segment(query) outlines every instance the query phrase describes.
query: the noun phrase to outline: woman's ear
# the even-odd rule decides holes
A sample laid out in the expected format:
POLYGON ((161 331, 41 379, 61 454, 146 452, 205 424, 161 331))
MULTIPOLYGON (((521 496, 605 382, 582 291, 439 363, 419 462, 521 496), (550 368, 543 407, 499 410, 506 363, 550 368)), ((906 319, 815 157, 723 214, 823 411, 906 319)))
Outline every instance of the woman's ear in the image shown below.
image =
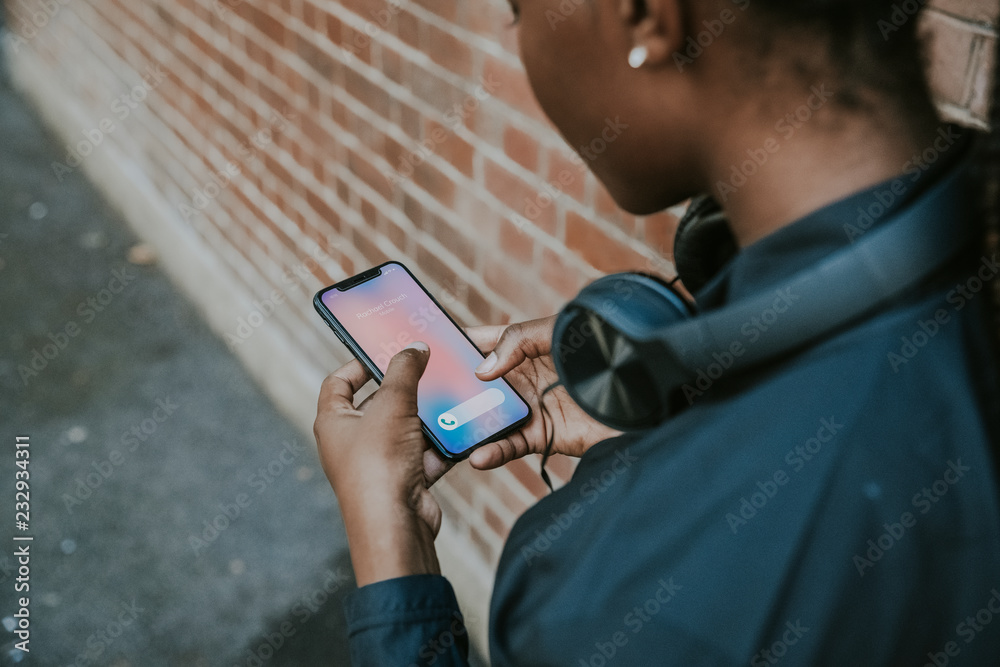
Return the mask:
POLYGON ((671 60, 673 53, 680 50, 686 33, 684 0, 618 0, 619 15, 630 34, 632 46, 629 55, 629 64, 634 68, 657 67, 671 60))

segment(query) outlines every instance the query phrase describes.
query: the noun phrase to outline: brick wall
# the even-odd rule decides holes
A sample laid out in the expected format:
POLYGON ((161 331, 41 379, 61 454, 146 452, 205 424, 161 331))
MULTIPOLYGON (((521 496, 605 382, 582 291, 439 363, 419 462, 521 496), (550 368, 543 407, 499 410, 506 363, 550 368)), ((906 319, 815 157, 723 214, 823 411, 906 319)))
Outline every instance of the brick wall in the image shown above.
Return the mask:
MULTIPOLYGON (((257 303, 221 328, 237 351, 260 327, 275 330, 326 372, 347 358, 312 311, 309 298, 316 289, 388 258, 403 259, 464 323, 499 323, 552 314, 586 282, 605 272, 639 268, 671 275, 671 242, 677 211, 641 218, 622 213, 576 155, 565 147, 534 101, 518 61, 506 0, 279 0, 73 0, 20 0, 9 3, 8 55, 15 63, 23 52, 38 58, 59 87, 87 112, 84 125, 60 129, 67 143, 67 159, 53 168, 53 180, 68 178, 97 152, 113 150, 154 184, 182 223, 257 303)), ((987 107, 986 72, 996 41, 997 2, 939 0, 925 18, 936 36, 932 47, 934 87, 945 113, 964 122, 983 126, 987 107)), ((461 466, 440 487, 442 505, 474 557, 492 568, 510 524, 543 490, 535 458, 486 475, 461 466)), ((571 472, 571 463, 561 459, 552 466, 563 478, 571 472)))

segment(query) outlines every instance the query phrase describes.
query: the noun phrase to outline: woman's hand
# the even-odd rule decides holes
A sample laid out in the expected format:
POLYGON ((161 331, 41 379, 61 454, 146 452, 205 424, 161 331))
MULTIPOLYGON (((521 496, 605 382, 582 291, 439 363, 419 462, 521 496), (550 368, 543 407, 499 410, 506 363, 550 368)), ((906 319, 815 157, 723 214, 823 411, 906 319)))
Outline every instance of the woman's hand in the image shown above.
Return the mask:
POLYGON ((354 396, 371 377, 357 360, 348 363, 327 377, 321 388, 314 428, 321 464, 338 498, 348 537, 352 559, 358 586, 410 574, 440 573, 433 542, 441 523, 441 510, 427 488, 449 468, 424 438, 417 412, 417 386, 431 353, 424 343, 415 343, 392 357, 380 388, 355 409, 354 396))
POLYGON ((553 452, 579 457, 597 442, 622 434, 591 418, 573 402, 564 387, 558 387, 545 396, 549 417, 541 410, 540 397, 545 388, 558 380, 551 354, 551 342, 556 315, 508 326, 483 326, 466 329, 467 333, 483 352, 492 351, 476 373, 481 380, 492 380, 504 375, 532 407, 533 416, 523 429, 501 440, 481 447, 470 455, 470 463, 478 469, 492 469, 532 453, 543 453, 550 433, 554 432, 553 452))

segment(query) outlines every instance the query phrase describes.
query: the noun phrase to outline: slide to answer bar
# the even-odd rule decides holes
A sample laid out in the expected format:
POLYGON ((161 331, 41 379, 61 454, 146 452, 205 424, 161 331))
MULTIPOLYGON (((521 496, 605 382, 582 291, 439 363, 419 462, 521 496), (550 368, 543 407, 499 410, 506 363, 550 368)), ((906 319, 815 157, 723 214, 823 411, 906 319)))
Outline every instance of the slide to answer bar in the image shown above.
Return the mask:
POLYGON ((446 430, 454 430, 477 417, 502 404, 505 399, 505 395, 500 389, 490 388, 444 413, 439 416, 438 421, 440 427, 446 430))

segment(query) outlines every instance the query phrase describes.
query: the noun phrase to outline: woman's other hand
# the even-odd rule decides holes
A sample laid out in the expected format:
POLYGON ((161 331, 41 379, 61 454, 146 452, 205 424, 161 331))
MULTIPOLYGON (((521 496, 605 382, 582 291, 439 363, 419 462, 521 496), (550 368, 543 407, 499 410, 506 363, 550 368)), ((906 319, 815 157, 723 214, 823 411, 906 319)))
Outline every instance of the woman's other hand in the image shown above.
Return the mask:
POLYGON ((523 429, 501 440, 481 447, 470 455, 470 464, 479 469, 493 469, 532 453, 543 453, 550 433, 554 432, 553 452, 578 457, 598 442, 621 434, 621 432, 605 426, 589 416, 573 402, 564 387, 558 387, 545 396, 547 416, 540 406, 542 392, 558 379, 551 353, 551 342, 556 315, 512 325, 470 327, 466 331, 482 352, 491 352, 476 373, 481 380, 492 380, 504 375, 532 407, 533 416, 523 429))

